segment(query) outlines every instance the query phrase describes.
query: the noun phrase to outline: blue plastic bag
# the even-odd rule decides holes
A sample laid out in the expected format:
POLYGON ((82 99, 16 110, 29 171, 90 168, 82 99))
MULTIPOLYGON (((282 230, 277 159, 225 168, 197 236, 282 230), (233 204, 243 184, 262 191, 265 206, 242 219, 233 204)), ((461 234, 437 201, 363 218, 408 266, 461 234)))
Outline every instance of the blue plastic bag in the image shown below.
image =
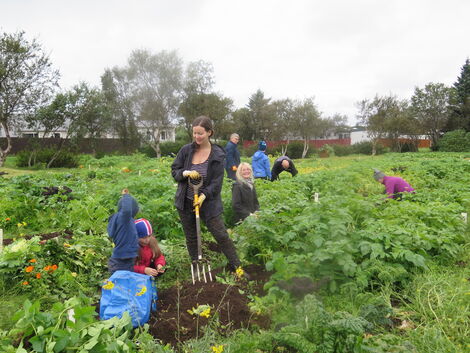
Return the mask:
POLYGON ((152 276, 137 273, 128 271, 116 271, 105 283, 102 287, 102 293, 100 303, 100 319, 106 320, 116 316, 121 317, 126 310, 132 318, 132 323, 134 327, 141 326, 149 320, 150 316, 150 311, 156 311, 156 300, 158 299, 155 281, 152 276))

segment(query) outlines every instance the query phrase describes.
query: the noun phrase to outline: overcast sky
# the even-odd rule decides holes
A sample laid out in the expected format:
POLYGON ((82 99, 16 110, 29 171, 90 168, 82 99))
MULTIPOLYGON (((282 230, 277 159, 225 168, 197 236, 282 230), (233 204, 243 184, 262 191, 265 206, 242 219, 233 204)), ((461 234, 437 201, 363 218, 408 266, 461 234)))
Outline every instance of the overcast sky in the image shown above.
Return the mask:
POLYGON ((470 54, 470 0, 354 0, 290 0, 231 0, 132 0, 0 0, 0 31, 5 32, 25 31, 28 38, 37 38, 49 54, 54 65, 61 72, 61 87, 68 88, 82 80, 98 86, 105 68, 125 65, 132 50, 145 48, 155 52, 176 49, 186 62, 201 60, 213 63, 217 91, 233 99, 237 108, 246 106, 249 96, 259 89, 273 99, 289 98, 300 99, 313 96, 319 108, 326 116, 338 113, 347 115, 352 124, 357 113, 356 102, 379 95, 394 94, 401 98, 410 98, 416 85, 422 87, 429 82, 441 82, 450 86, 455 82, 466 59, 470 54))

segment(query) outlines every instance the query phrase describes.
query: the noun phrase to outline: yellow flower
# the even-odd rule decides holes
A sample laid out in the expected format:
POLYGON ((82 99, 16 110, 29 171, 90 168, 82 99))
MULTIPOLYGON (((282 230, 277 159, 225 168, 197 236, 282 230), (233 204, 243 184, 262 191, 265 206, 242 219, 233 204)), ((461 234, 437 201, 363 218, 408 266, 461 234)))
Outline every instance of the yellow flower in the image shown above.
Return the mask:
POLYGON ((76 272, 72 272, 71 274, 73 277, 77 277, 77 273, 76 272))
POLYGON ((240 265, 236 270, 235 272, 237 277, 240 278, 242 278, 244 274, 244 271, 240 265))
POLYGON ((215 346, 212 346, 211 348, 213 352, 214 353, 222 353, 224 350, 224 345, 219 345, 215 346))
POLYGON ((110 290, 114 288, 114 283, 111 281, 107 281, 107 283, 101 287, 104 289, 110 290))
POLYGON ((22 222, 23 227, 24 226, 27 226, 27 223, 26 222, 22 222))
POLYGON ((206 309, 199 314, 202 317, 209 318, 210 316, 210 309, 211 311, 210 307, 206 309))
POLYGON ((18 223, 17 226, 17 227, 21 227, 24 225, 22 223, 18 223))
POLYGON ((146 293, 147 289, 147 287, 145 286, 143 286, 140 292, 136 293, 136 296, 141 296, 146 293))
POLYGON ((71 247, 71 245, 67 243, 62 244, 65 246, 63 247, 71 247))

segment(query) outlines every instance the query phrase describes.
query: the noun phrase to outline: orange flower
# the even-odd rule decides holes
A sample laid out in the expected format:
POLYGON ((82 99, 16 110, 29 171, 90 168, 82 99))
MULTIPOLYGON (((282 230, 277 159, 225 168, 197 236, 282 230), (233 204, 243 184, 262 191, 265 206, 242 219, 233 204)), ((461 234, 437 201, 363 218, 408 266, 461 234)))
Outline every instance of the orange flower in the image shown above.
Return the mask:
POLYGON ((56 265, 52 265, 51 268, 53 271, 57 270, 58 266, 56 265))
POLYGON ((40 279, 41 277, 41 273, 37 273, 36 276, 37 279, 40 279))
POLYGON ((26 267, 25 271, 28 273, 33 271, 34 267, 35 266, 29 266, 27 267, 26 267))
POLYGON ((31 263, 35 263, 38 261, 36 259, 32 259, 28 261, 31 263))
POLYGON ((28 281, 24 281, 22 284, 23 286, 24 284, 24 286, 29 284, 29 282, 28 281))
POLYGON ((8 217, 4 220, 9 221, 12 219, 9 217, 8 217))
POLYGON ((51 266, 49 265, 45 266, 44 269, 45 271, 49 271, 51 268, 51 266))

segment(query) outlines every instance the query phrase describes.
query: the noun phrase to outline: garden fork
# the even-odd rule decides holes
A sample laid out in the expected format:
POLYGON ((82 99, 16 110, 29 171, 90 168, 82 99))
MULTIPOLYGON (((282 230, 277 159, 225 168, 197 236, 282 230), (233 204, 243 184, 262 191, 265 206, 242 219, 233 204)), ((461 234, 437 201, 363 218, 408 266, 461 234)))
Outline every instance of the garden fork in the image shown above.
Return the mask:
MULTIPOLYGON (((191 271, 193 286, 195 283, 197 274, 197 280, 201 282, 201 270, 202 270, 202 277, 204 278, 204 282, 207 283, 206 271, 205 262, 202 257, 201 231, 200 223, 199 204, 199 189, 203 183, 203 179, 201 175, 199 178, 195 179, 189 178, 188 181, 193 189, 194 195, 194 201, 196 205, 194 210, 196 219, 197 241, 197 260, 192 262, 191 267, 191 271), (200 268, 199 263, 202 263, 202 269, 200 268)), ((209 277, 210 281, 212 281, 212 277, 210 264, 208 262, 207 266, 207 270, 209 277)))

